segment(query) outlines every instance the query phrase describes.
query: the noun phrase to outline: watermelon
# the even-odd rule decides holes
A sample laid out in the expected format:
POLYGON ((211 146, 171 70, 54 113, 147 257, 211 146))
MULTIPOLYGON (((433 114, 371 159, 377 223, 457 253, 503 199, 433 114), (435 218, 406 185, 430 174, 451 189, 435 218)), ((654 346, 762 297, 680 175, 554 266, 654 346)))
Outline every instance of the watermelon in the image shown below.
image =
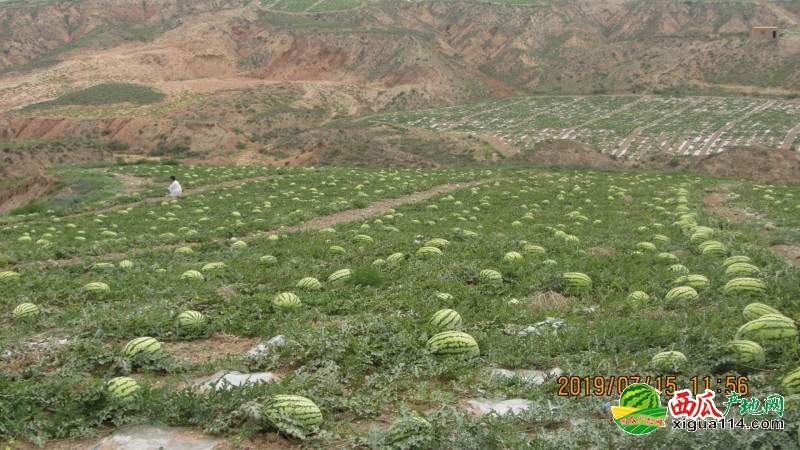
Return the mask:
POLYGON ((432 354, 439 356, 453 356, 474 357, 479 355, 480 351, 477 343, 471 335, 460 331, 446 331, 434 335, 427 341, 426 346, 427 350, 432 354))
POLYGON ((226 264, 222 262, 214 262, 210 263, 207 263, 200 269, 204 272, 213 270, 222 269, 226 267, 226 264))
POLYGON ((626 407, 640 409, 645 409, 654 408, 660 406, 660 399, 658 393, 649 385, 641 383, 635 383, 627 386, 624 390, 620 397, 619 404, 622 407, 626 407))
POLYGON ((678 351, 666 351, 656 354, 651 361, 651 365, 661 370, 672 371, 677 369, 688 361, 685 355, 678 351))
POLYGON ((656 258, 663 261, 668 262, 676 262, 679 260, 678 257, 670 253, 664 252, 656 255, 656 258))
POLYGON ((123 355, 126 357, 131 358, 141 354, 146 355, 154 355, 163 351, 160 342, 151 337, 140 337, 130 341, 123 349, 123 355))
POLYGON ((745 320, 750 321, 755 320, 767 314, 773 314, 782 315, 779 311, 769 306, 762 303, 749 303, 743 310, 743 315, 745 320))
POLYGON ((655 251, 656 247, 653 243, 649 242, 640 242, 636 244, 636 248, 640 250, 641 251, 655 251))
POLYGON ((451 294, 447 293, 438 293, 435 295, 436 299, 443 301, 448 301, 453 300, 454 297, 451 294))
POLYGON ((795 341, 798 335, 798 330, 793 320, 782 315, 776 314, 766 314, 756 319, 748 322, 740 327, 735 334, 735 339, 739 340, 743 339, 758 342, 765 342, 785 339, 795 341))
POLYGON ((100 282, 91 282, 83 286, 82 290, 85 292, 97 295, 101 295, 105 294, 110 293, 110 289, 108 285, 104 283, 100 282))
POLYGON ((424 243, 423 246, 428 247, 433 247, 440 248, 440 249, 449 245, 450 245, 450 241, 440 238, 434 238, 424 243))
POLYGON ((371 237, 367 235, 357 235, 353 237, 353 241, 356 243, 363 244, 373 244, 375 240, 371 237))
POLYGON ((20 274, 16 272, 12 271, 4 271, 0 272, 0 283, 7 283, 15 281, 18 281, 20 278, 20 274))
POLYGON ((629 294, 627 298, 632 301, 639 302, 644 302, 649 300, 650 298, 648 294, 642 291, 634 291, 629 294))
POLYGON ((204 327, 206 320, 205 316, 201 313, 197 311, 189 310, 181 313, 176 317, 175 321, 180 329, 191 332, 198 332, 204 327))
POLYGON ((785 394, 796 394, 800 393, 800 369, 795 369, 787 374, 783 379, 781 384, 783 388, 785 394))
POLYGON ((353 272, 349 269, 342 269, 337 271, 336 271, 329 276, 327 280, 330 283, 335 283, 342 282, 350 278, 353 272))
POLYGON ((416 254, 417 256, 426 257, 440 255, 442 254, 442 252, 439 248, 435 247, 424 246, 417 250, 416 254))
POLYGON ((311 400, 305 397, 293 395, 277 395, 270 398, 266 401, 262 410, 267 420, 274 426, 280 429, 293 425, 298 426, 304 429, 309 427, 318 426, 323 422, 323 416, 318 406, 311 400), (289 419, 287 424, 285 419, 289 419))
POLYGON ((178 247, 180 248, 176 248, 174 251, 175 254, 184 254, 184 255, 193 253, 193 252, 192 248, 188 247, 178 247))
POLYGON ((389 446, 395 446, 400 445, 413 436, 417 445, 422 441, 427 441, 431 439, 432 426, 429 422, 420 416, 415 415, 405 419, 400 419, 392 423, 387 432, 386 441, 389 446))
POLYGON ((204 277, 202 273, 196 270, 188 270, 182 274, 180 278, 186 280, 194 280, 203 281, 204 277))
POLYGON ((480 271, 479 278, 482 282, 486 283, 497 284, 502 283, 503 279, 501 274, 497 271, 492 269, 485 269, 480 271))
POLYGON ((272 255, 266 255, 259 258, 259 263, 265 265, 273 265, 277 263, 277 258, 272 255))
POLYGON ((679 264, 674 264, 669 267, 669 270, 674 273, 682 275, 687 275, 689 274, 689 270, 686 266, 679 264))
POLYGON ((696 274, 690 275, 684 275, 677 278, 673 281, 672 285, 682 285, 689 286, 695 288, 700 288, 707 287, 709 283, 708 278, 702 275, 696 274))
POLYGON ((129 377, 115 377, 108 381, 107 385, 106 385, 109 396, 116 401, 126 402, 135 399, 138 395, 141 388, 135 380, 129 377))
POLYGON ((726 294, 736 294, 759 295, 766 293, 766 285, 762 280, 754 278, 742 277, 744 278, 736 278, 730 281, 724 286, 723 291, 726 294))
POLYGON ((124 261, 120 261, 118 264, 119 267, 125 269, 132 268, 133 266, 133 262, 129 260, 122 260, 124 261))
POLYGON ((741 255, 736 255, 738 256, 732 256, 728 258, 726 258, 723 262, 723 266, 727 268, 728 267, 733 264, 738 263, 749 263, 752 261, 749 257, 741 255))
POLYGON ((573 293, 588 292, 592 287, 592 281, 590 277, 584 273, 574 272, 567 272, 562 275, 566 292, 573 293))
POLYGON ((545 248, 537 245, 527 244, 526 243, 523 247, 523 251, 527 254, 532 255, 542 256, 546 254, 546 252, 545 248))
POLYGON ((462 326, 462 319, 458 312, 451 309, 443 309, 433 314, 429 322, 430 326, 437 332, 453 330, 459 330, 462 326))
POLYGON ((273 306, 278 310, 283 311, 289 311, 298 309, 301 305, 299 297, 293 293, 289 292, 285 292, 275 296, 272 302, 273 306))
POLYGON ((342 255, 346 253, 346 251, 343 247, 335 245, 331 246, 330 246, 328 250, 329 252, 330 253, 338 255, 342 255))
POLYGON ((386 261, 392 263, 396 263, 403 260, 405 257, 404 253, 398 252, 387 256, 386 261))
POLYGON ((312 277, 304 277, 297 283, 297 287, 308 290, 318 290, 322 288, 321 283, 316 278, 312 277))
POLYGON ((699 298, 699 295, 695 289, 689 286, 679 286, 668 291, 665 297, 666 300, 672 302, 681 302, 695 300, 699 298))
POLYGON ((16 319, 24 320, 32 318, 40 314, 40 310, 38 306, 32 303, 25 302, 20 304, 14 308, 13 313, 16 319))
POLYGON ((521 261, 524 259, 523 257, 520 253, 513 251, 506 253, 503 258, 505 261, 512 262, 516 262, 521 261))
POLYGON ((231 245, 231 249, 237 250, 241 250, 246 248, 248 244, 244 241, 238 240, 231 245))
POLYGON ((761 273, 760 269, 756 266, 752 264, 743 262, 730 264, 725 271, 725 276, 731 278, 746 277, 750 277, 760 275, 761 273))
POLYGON ((726 347, 732 359, 739 365, 745 367, 758 369, 763 368, 765 361, 765 353, 763 348, 758 343, 747 340, 734 340, 727 343, 726 347))

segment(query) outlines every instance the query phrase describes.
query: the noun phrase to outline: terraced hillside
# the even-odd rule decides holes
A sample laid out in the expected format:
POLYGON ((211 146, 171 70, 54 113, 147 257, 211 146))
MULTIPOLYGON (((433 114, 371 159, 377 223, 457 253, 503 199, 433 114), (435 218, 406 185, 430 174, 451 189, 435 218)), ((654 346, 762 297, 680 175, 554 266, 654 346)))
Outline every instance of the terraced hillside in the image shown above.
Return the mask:
POLYGON ((791 101, 704 97, 690 98, 638 96, 599 96, 595 97, 523 97, 418 111, 390 113, 369 117, 370 121, 422 128, 430 131, 491 136, 519 150, 531 150, 539 143, 550 140, 573 140, 588 144, 602 152, 623 158, 640 159, 657 154, 703 156, 718 153, 729 147, 744 146, 761 146, 795 150, 800 143, 797 138, 800 127, 800 103, 791 101))

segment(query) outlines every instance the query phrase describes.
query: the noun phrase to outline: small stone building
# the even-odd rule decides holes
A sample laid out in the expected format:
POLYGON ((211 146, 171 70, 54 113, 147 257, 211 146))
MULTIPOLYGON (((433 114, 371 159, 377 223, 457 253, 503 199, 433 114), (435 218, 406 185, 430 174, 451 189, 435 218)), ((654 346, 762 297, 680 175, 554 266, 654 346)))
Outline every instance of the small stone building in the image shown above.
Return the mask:
POLYGON ((751 39, 760 40, 769 40, 778 39, 779 33, 778 27, 764 26, 760 26, 756 27, 752 27, 750 34, 751 39))

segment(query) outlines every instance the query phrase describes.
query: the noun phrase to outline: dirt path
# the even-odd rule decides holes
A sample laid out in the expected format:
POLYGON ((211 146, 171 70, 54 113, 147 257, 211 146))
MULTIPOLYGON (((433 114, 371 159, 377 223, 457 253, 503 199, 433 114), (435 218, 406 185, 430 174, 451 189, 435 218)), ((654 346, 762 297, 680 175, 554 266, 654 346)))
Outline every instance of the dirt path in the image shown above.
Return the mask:
MULTIPOLYGON (((317 217, 298 225, 249 234, 240 239, 246 241, 281 233, 287 233, 331 227, 340 223, 362 219, 381 214, 387 209, 409 203, 419 202, 440 194, 447 193, 473 186, 502 180, 498 178, 440 185, 427 190, 391 199, 382 200, 374 203, 367 207, 345 211, 326 216, 317 217)), ((175 249, 181 247, 198 247, 209 242, 202 243, 182 243, 131 249, 124 253, 113 253, 92 256, 111 259, 125 255, 130 256, 156 251, 175 249)), ((19 269, 35 266, 40 267, 79 264, 85 260, 86 256, 78 256, 70 259, 35 261, 19 264, 13 267, 19 269)), ((213 242, 226 242, 228 238, 216 238, 213 242)))
POLYGON ((798 125, 791 129, 784 140, 781 144, 780 148, 786 150, 790 150, 792 145, 800 131, 800 123, 798 125))
POLYGON ((774 104, 774 101, 769 101, 753 109, 747 113, 732 120, 727 123, 713 134, 699 152, 700 155, 706 155, 710 154, 711 147, 719 140, 721 134, 730 129, 740 122, 757 113, 766 109, 774 104))

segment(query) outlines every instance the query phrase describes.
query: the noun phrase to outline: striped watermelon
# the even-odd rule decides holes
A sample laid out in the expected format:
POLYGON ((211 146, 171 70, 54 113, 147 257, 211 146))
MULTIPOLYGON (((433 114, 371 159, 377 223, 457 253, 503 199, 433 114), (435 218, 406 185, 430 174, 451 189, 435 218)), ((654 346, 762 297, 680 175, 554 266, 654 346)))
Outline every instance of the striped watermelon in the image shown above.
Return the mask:
POLYGON ((163 351, 161 344, 155 338, 149 337, 141 337, 131 340, 123 349, 123 355, 126 357, 131 358, 141 354, 144 355, 155 355, 163 351))
POLYGON ((756 266, 749 263, 741 262, 729 265, 725 271, 725 276, 730 278, 747 277, 751 277, 756 276, 761 274, 761 270, 756 266))
POLYGON ((342 255, 346 253, 346 251, 343 247, 335 245, 328 247, 329 254, 330 253, 337 255, 342 255))
POLYGON ((689 270, 686 266, 679 264, 674 264, 669 267, 669 270, 674 273, 682 275, 685 275, 689 274, 689 270))
POLYGON ((454 297, 451 294, 447 293, 438 293, 435 295, 436 299, 443 301, 448 301, 453 300, 454 297))
POLYGON ((414 442, 414 446, 408 448, 418 448, 420 444, 431 439, 432 426, 429 422, 420 416, 414 415, 407 419, 401 419, 393 422, 387 432, 386 438, 387 444, 393 448, 401 444, 412 436, 415 438, 414 442))
POLYGON ((428 247, 433 247, 440 248, 440 249, 449 245, 450 245, 450 241, 440 238, 434 238, 424 243, 423 246, 428 247))
POLYGON ((434 256, 443 254, 442 253, 442 252, 439 248, 435 247, 424 246, 422 247, 416 251, 416 256, 427 257, 434 256))
POLYGON ((272 302, 273 306, 278 310, 283 311, 289 311, 298 309, 301 305, 299 297, 293 293, 289 292, 285 292, 275 296, 272 302))
POLYGON ((683 285, 692 287, 696 288, 700 288, 707 287, 709 283, 708 278, 702 275, 696 274, 688 275, 681 276, 675 279, 672 284, 675 285, 683 285))
POLYGON ((759 369, 765 365, 765 353, 763 348, 758 343, 747 340, 732 340, 726 346, 726 348, 730 354, 735 363, 745 367, 759 369))
POLYGON ((766 293, 766 285, 762 280, 754 278, 742 277, 744 278, 736 278, 730 281, 724 286, 723 291, 726 294, 739 294, 760 295, 766 293))
POLYGON ((133 262, 129 260, 122 260, 124 261, 120 261, 118 264, 119 267, 125 269, 132 268, 133 266, 133 262))
POLYGON ((698 299, 699 295, 695 289, 689 286, 680 286, 675 288, 674 288, 667 292, 665 299, 670 302, 682 302, 694 300, 698 299))
POLYGON ((108 285, 104 283, 100 282, 91 282, 83 286, 82 291, 96 295, 101 295, 110 293, 110 289, 108 285))
POLYGON ((649 242, 640 242, 636 244, 636 248, 642 251, 655 251, 656 247, 653 243, 649 242))
POLYGON ((297 283, 297 287, 308 290, 317 290, 322 288, 321 283, 316 278, 312 277, 304 277, 297 283))
POLYGON ((787 374, 783 379, 781 384, 784 390, 784 394, 796 394, 800 393, 800 369, 795 369, 787 374))
POLYGON ((755 320, 767 314, 773 314, 782 315, 779 311, 769 306, 762 303, 749 303, 743 310, 743 315, 746 321, 750 321, 755 320))
POLYGON ((749 263, 752 261, 749 257, 741 255, 736 255, 738 256, 732 256, 728 258, 726 258, 723 262, 723 266, 727 268, 728 267, 733 264, 738 263, 749 263))
POLYGON ((336 271, 329 276, 327 280, 330 283, 336 283, 345 281, 351 277, 352 273, 351 269, 343 269, 336 271))
POLYGON ((378 267, 383 266, 386 264, 386 260, 382 259, 383 258, 378 258, 372 262, 372 265, 378 267))
POLYGON ((727 248, 721 243, 717 241, 707 241, 700 245, 701 252, 703 255, 718 256, 724 256, 727 252, 727 248))
POLYGON ((650 298, 648 294, 642 291, 634 291, 629 294, 627 298, 630 300, 637 302, 644 302, 649 300, 650 298))
POLYGON ((761 342, 779 340, 785 339, 795 341, 798 335, 798 330, 793 320, 782 315, 776 314, 766 314, 741 326, 737 331, 735 335, 735 340, 749 340, 757 342, 761 342))
POLYGON ((670 241, 669 237, 668 237, 664 235, 657 234, 653 236, 652 237, 651 239, 655 242, 665 243, 670 241))
POLYGON ((126 402, 132 400, 137 397, 141 388, 135 380, 129 377, 115 377, 108 381, 107 385, 106 385, 109 396, 116 401, 126 402))
POLYGON ((204 277, 202 273, 196 270, 188 270, 182 274, 180 278, 186 280, 194 280, 203 281, 204 277))
POLYGON ((462 319, 458 312, 451 309, 443 309, 436 312, 430 319, 429 323, 433 329, 437 332, 453 330, 459 330, 462 326, 462 319))
POLYGON ((193 253, 193 252, 192 248, 188 247, 178 247, 180 248, 176 248, 174 251, 175 254, 184 254, 184 255, 193 253))
POLYGON ((471 335, 460 331, 446 331, 434 335, 427 341, 426 346, 427 350, 432 354, 440 356, 453 356, 474 357, 479 355, 480 351, 477 343, 471 335))
POLYGON ((389 255, 386 259, 387 261, 391 263, 395 263, 404 260, 405 256, 403 253, 399 252, 389 255))
POLYGON ((651 361, 651 365, 661 370, 672 371, 676 370, 688 361, 685 355, 678 351, 666 351, 656 354, 651 361))
POLYGON ((204 265, 201 269, 204 272, 213 270, 222 269, 226 267, 226 264, 222 262, 212 262, 204 265))
POLYGON ((204 327, 206 320, 205 316, 201 313, 197 311, 189 310, 181 313, 176 317, 175 321, 180 329, 190 332, 198 332, 204 327))
POLYGON ((666 252, 663 252, 656 255, 656 258, 663 261, 670 262, 676 262, 679 260, 678 257, 670 253, 666 252))
POLYGON ((497 284, 502 283, 503 279, 501 273, 495 270, 491 269, 485 269, 480 271, 479 278, 482 282, 486 283, 497 284))
POLYGON ((16 319, 26 320, 34 317, 39 315, 40 311, 39 307, 32 303, 26 302, 20 304, 14 308, 13 313, 16 319))
POLYGON ((306 428, 320 425, 323 421, 323 416, 318 406, 311 400, 305 397, 293 395, 277 395, 270 398, 266 401, 262 410, 267 420, 277 428, 282 429, 292 425, 306 428))
POLYGON ((646 384, 640 383, 636 383, 627 386, 624 390, 620 397, 619 406, 640 409, 645 409, 654 408, 660 406, 660 399, 658 394, 653 388, 646 384))
POLYGON ((7 283, 15 281, 18 281, 20 278, 20 274, 16 272, 12 271, 2 271, 4 272, 0 272, 0 283, 7 283))
POLYGON ((592 287, 592 280, 587 274, 576 272, 567 272, 562 275, 566 292, 575 293, 588 292, 592 287))
POLYGON ((503 258, 505 261, 512 262, 516 262, 521 261, 524 259, 523 257, 520 253, 513 251, 506 253, 503 258))
POLYGON ((371 237, 367 235, 357 235, 353 237, 353 241, 356 243, 363 244, 373 244, 375 240, 371 237))
POLYGON ((259 258, 259 263, 265 265, 273 265, 277 263, 277 258, 272 255, 266 255, 259 258))
POLYGON ((546 249, 543 247, 536 245, 529 244, 525 244, 523 247, 523 251, 527 254, 532 255, 542 256, 546 254, 546 249))

